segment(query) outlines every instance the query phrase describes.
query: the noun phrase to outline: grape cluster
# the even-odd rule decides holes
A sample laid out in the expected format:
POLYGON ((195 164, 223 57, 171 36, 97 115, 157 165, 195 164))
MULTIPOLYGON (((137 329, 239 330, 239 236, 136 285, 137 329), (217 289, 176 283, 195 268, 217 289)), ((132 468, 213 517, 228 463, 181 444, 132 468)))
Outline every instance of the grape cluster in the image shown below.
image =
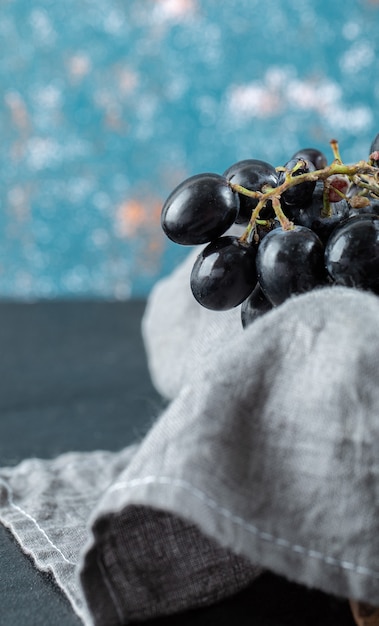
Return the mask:
POLYGON ((336 139, 330 142, 334 158, 329 165, 323 152, 314 148, 306 148, 295 153, 283 166, 277 167, 259 159, 248 159, 235 163, 221 175, 213 173, 198 174, 185 180, 170 194, 162 208, 161 225, 166 235, 174 242, 185 245, 207 244, 201 251, 193 266, 190 283, 193 295, 200 304, 211 310, 225 310, 241 305, 241 317, 244 328, 260 315, 283 302, 289 297, 325 285, 337 284, 371 291, 379 295, 379 132, 370 146, 368 159, 349 165, 343 163, 336 139), (241 236, 225 234, 234 223, 245 228, 241 236))

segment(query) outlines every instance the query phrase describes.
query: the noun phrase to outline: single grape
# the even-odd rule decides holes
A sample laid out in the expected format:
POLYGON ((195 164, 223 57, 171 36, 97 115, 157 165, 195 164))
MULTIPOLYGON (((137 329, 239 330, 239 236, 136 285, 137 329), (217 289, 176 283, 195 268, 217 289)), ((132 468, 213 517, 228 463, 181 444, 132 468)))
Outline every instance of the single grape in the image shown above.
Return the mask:
POLYGON ((192 293, 197 301, 206 308, 214 310, 227 310, 239 305, 249 296, 256 284, 256 269, 255 265, 256 249, 255 244, 247 244, 240 242, 239 238, 234 236, 225 236, 210 242, 199 255, 196 260, 191 273, 190 282, 192 293))
POLYGON ((275 306, 280 304, 293 294, 299 294, 312 289, 324 283, 326 278, 324 264, 324 247, 318 236, 310 229, 296 224, 292 229, 288 230, 278 228, 268 233, 258 247, 256 262, 258 280, 267 299, 275 306))
MULTIPOLYGON (((278 176, 274 167, 265 161, 253 159, 247 159, 236 163, 227 169, 223 174, 227 180, 231 183, 237 184, 251 191, 261 191, 264 186, 275 188, 278 183, 278 176)), ((258 203, 258 199, 252 198, 239 193, 240 205, 239 213, 236 220, 237 224, 248 224, 252 212, 258 203)), ((273 214, 271 202, 268 202, 267 206, 261 212, 262 219, 265 219, 273 214)))
POLYGON ((245 328, 262 315, 273 308, 271 303, 264 294, 259 283, 257 283, 253 291, 242 304, 241 309, 241 318, 242 326, 245 328))
POLYGON ((314 189, 311 200, 306 204, 299 207, 295 206, 285 206, 285 213, 289 220, 290 220, 296 224, 302 225, 311 228, 312 221, 320 217, 323 204, 323 192, 324 186, 323 181, 316 181, 315 189, 314 189))
POLYGON ((296 152, 291 158, 294 159, 301 158, 311 162, 317 170, 325 168, 327 165, 327 159, 323 152, 317 149, 313 148, 305 148, 296 152))
MULTIPOLYGON (((370 151, 370 155, 375 152, 378 152, 379 150, 379 133, 378 133, 371 143, 370 151)), ((377 167, 379 167, 379 157, 378 159, 374 159, 373 164, 377 167)))
MULTIPOLYGON (((281 199, 285 206, 298 208, 303 207, 311 201, 314 189, 315 189, 316 181, 305 181, 288 189, 282 193, 281 199)), ((294 177, 311 172, 316 170, 315 166, 309 160, 297 158, 296 159, 292 159, 285 164, 286 171, 279 171, 278 176, 278 186, 285 182, 287 172, 291 172, 296 168, 292 175, 294 177)))
POLYGON ((225 177, 212 173, 205 173, 190 177, 177 186, 167 199, 162 208, 161 221, 162 229, 171 240, 182 245, 193 245, 206 243, 222 235, 235 222, 239 208, 239 197, 230 187, 225 177))
POLYGON ((370 290, 379 295, 379 215, 364 214, 350 218, 335 229, 328 242, 325 249, 325 263, 328 272, 334 282, 340 285, 370 290))

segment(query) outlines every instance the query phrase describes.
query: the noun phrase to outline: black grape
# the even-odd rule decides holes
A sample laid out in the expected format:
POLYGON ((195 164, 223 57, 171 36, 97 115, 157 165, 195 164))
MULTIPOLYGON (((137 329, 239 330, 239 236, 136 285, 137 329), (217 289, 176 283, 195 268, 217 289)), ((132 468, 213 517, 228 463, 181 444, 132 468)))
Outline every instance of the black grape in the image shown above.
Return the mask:
POLYGON ((311 230, 303 226, 296 225, 290 230, 278 228, 269 232, 259 245, 256 260, 258 280, 267 299, 275 306, 280 304, 293 294, 299 294, 312 289, 325 282, 326 276, 324 265, 324 247, 318 236, 311 230))
POLYGON ((372 291, 379 295, 379 216, 375 215, 364 214, 348 219, 333 232, 325 248, 325 262, 327 270, 335 283, 349 287, 354 287, 372 291))
POLYGON ((190 278, 190 283, 193 295, 198 302, 206 308, 214 310, 227 310, 239 305, 249 296, 256 284, 256 269, 255 265, 256 251, 256 245, 241 243, 238 237, 230 236, 223 236, 207 245, 196 260, 190 278))
POLYGON ((273 308, 271 303, 264 294, 259 283, 258 282, 254 289, 248 298, 242 303, 241 310, 241 318, 242 326, 245 328, 262 315, 273 308))
MULTIPOLYGON (((288 189, 282 193, 281 199, 286 206, 291 207, 302 207, 306 205, 311 201, 314 190, 315 189, 316 181, 305 181, 288 189)), ((296 158, 289 161, 284 166, 287 171, 292 171, 294 167, 300 164, 300 167, 291 175, 294 177, 311 172, 316 170, 315 166, 311 162, 304 159, 300 159, 296 158)), ((285 182, 286 172, 280 171, 278 175, 278 186, 285 182)))
POLYGON ((379 189, 375 172, 379 166, 379 132, 371 142, 370 153, 374 157, 367 162, 361 161, 346 167, 339 157, 338 141, 330 141, 335 161, 328 167, 325 154, 316 148, 304 148, 297 151, 284 167, 274 168, 270 163, 256 159, 242 160, 229 167, 222 176, 212 173, 199 174, 184 181, 170 194, 162 209, 161 220, 162 229, 172 241, 186 245, 208 244, 199 255, 193 267, 190 280, 191 289, 196 300, 207 309, 226 310, 241 305, 241 318, 244 328, 271 308, 279 305, 292 295, 300 294, 326 284, 338 284, 370 290, 379 295, 379 189), (227 231, 233 224, 248 225, 261 197, 266 202, 255 223, 250 225, 240 237, 229 236, 227 231), (259 198, 249 198, 249 191, 258 192, 259 198), (235 186, 242 189, 241 193, 232 190, 235 186))
POLYGON ((327 217, 322 217, 323 205, 323 199, 324 185, 323 181, 317 181, 310 203, 304 208, 293 208, 287 211, 288 217, 296 224, 302 225, 314 231, 325 245, 335 227, 339 225, 341 221, 349 216, 349 206, 346 200, 341 199, 339 202, 335 202, 330 204, 331 215, 327 217))
MULTIPOLYGON (((236 163, 227 169, 224 173, 225 178, 230 182, 246 188, 251 191, 260 191, 266 185, 272 188, 276 187, 278 183, 278 176, 274 167, 265 161, 254 159, 247 159, 236 163)), ((240 194, 240 207, 238 216, 236 220, 237 224, 248 224, 252 212, 258 203, 258 199, 251 198, 245 195, 240 194)), ((264 218, 274 215, 271 206, 271 202, 261 211, 261 217, 264 218)))
POLYGON ((161 221, 162 228, 166 235, 174 242, 185 245, 193 245, 206 243, 222 235, 233 224, 237 217, 239 208, 239 199, 238 194, 232 191, 225 177, 213 173, 197 174, 187 179, 177 186, 167 199, 162 208, 161 221))
POLYGON ((327 165, 327 159, 323 152, 317 149, 313 148, 305 148, 296 152, 291 158, 294 159, 301 158, 311 162, 317 170, 325 168, 327 165))

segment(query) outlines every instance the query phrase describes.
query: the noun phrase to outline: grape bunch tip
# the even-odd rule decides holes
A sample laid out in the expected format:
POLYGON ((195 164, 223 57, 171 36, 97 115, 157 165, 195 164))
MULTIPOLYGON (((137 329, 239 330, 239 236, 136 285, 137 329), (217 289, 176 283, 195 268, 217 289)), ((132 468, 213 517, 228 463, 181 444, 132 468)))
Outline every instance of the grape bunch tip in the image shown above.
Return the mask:
POLYGON ((189 284, 195 299, 205 308, 222 311, 241 305, 242 326, 246 327, 262 314, 282 303, 291 296, 327 285, 340 285, 371 291, 379 296, 379 132, 371 143, 367 159, 346 165, 341 158, 337 139, 329 142, 334 157, 329 165, 324 153, 313 147, 297 151, 283 166, 276 167, 265 161, 253 158, 240 161, 229 167, 223 174, 209 173, 198 174, 186 179, 173 190, 162 207, 161 226, 168 238, 179 244, 191 246, 205 244, 194 263, 189 284), (235 224, 245 229, 239 236, 226 233, 235 224))

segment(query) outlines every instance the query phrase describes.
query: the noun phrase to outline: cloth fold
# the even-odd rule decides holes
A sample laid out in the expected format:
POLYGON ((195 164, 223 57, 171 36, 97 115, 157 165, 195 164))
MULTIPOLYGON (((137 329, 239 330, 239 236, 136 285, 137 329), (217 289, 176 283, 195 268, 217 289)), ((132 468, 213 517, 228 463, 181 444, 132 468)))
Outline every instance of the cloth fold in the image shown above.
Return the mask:
POLYGON ((30 460, 0 471, 0 517, 41 569, 50 569, 85 624, 114 626, 209 604, 247 586, 266 568, 301 583, 341 596, 379 605, 379 421, 379 351, 379 301, 377 296, 341 287, 325 288, 292 298, 242 330, 238 309, 222 314, 205 311, 194 302, 187 283, 193 259, 192 253, 177 271, 157 285, 148 302, 142 328, 152 379, 160 393, 171 401, 142 441, 117 453, 69 453, 52 461, 30 460))

